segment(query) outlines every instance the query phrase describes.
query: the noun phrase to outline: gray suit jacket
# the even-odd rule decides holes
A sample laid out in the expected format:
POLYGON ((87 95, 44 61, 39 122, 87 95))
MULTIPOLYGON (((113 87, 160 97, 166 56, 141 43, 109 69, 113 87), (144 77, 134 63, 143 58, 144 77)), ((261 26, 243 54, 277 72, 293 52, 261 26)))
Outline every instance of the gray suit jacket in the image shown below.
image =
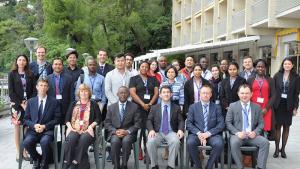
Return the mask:
POLYGON ((136 137, 138 129, 139 129, 141 125, 141 121, 140 114, 137 110, 138 108, 136 104, 129 101, 127 101, 125 109, 124 118, 122 122, 121 123, 119 112, 119 102, 117 102, 109 106, 108 105, 107 111, 106 118, 104 122, 104 126, 106 131, 107 140, 109 141, 111 137, 115 132, 118 129, 122 129, 127 130, 131 133, 129 134, 135 137, 136 137))
MULTIPOLYGON (((241 132, 243 129, 243 123, 242 106, 240 101, 236 101, 238 102, 231 103, 229 106, 228 111, 226 117, 226 121, 225 121, 227 129, 232 134, 236 134, 237 132, 241 132)), ((252 131, 253 131, 257 134, 255 135, 260 135, 264 126, 264 124, 262 112, 261 108, 257 105, 251 102, 250 104, 251 110, 251 123, 252 131)))

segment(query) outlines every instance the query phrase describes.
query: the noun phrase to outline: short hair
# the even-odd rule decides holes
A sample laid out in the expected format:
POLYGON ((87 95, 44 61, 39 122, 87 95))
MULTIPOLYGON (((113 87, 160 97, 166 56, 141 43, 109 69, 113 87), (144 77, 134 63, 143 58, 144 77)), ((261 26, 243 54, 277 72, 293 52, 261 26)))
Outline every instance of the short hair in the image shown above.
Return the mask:
POLYGON ((239 66, 237 62, 230 62, 228 65, 228 67, 231 65, 235 66, 239 71, 239 66))
POLYGON ((185 60, 190 57, 191 58, 192 58, 194 62, 194 57, 191 55, 189 55, 185 57, 185 60))
POLYGON ((253 58, 250 56, 248 55, 243 57, 243 61, 246 59, 251 59, 253 62, 253 58))
POLYGON ((49 82, 48 82, 47 78, 40 77, 39 79, 38 79, 36 84, 38 85, 40 83, 47 83, 48 86, 49 82))
POLYGON ((162 58, 168 59, 167 58, 166 56, 161 56, 157 58, 159 59, 157 60, 160 60, 162 58))
POLYGON ((171 69, 173 69, 175 72, 175 77, 179 76, 178 75, 178 72, 175 66, 171 65, 167 66, 164 73, 166 78, 167 76, 167 72, 171 69))
POLYGON ((138 68, 140 68, 142 64, 146 63, 148 66, 149 68, 150 66, 150 65, 148 61, 142 61, 138 64, 138 68))
POLYGON ((38 46, 36 49, 36 51, 41 48, 43 48, 45 50, 45 54, 47 51, 46 47, 42 46, 38 46))
POLYGON ((241 88, 249 88, 252 93, 252 87, 251 89, 250 85, 246 84, 241 84, 238 89, 238 93, 239 92, 241 88))
POLYGON ((105 52, 107 54, 108 53, 106 49, 102 48, 100 48, 98 52, 99 53, 101 51, 105 52))
POLYGON ((220 68, 218 64, 214 64, 211 66, 211 70, 213 67, 217 67, 217 68, 220 72, 220 68))
POLYGON ((117 59, 123 58, 121 57, 125 58, 125 57, 123 53, 117 53, 114 57, 115 61, 117 59))
POLYGON ((97 61, 93 58, 94 57, 90 55, 86 57, 85 60, 85 65, 87 66, 88 65, 88 61, 91 60, 97 61))
POLYGON ((213 92, 213 90, 212 86, 205 84, 206 85, 202 85, 200 89, 200 92, 202 88, 208 88, 212 91, 210 92, 213 92))
POLYGON ((163 85, 160 89, 159 93, 160 92, 161 93, 163 89, 168 89, 172 94, 172 89, 170 85, 163 85))
POLYGON ((196 63, 193 68, 193 71, 196 67, 200 67, 202 71, 202 67, 200 63, 196 63))
POLYGON ((74 54, 76 57, 77 59, 78 57, 79 56, 77 51, 75 50, 72 51, 67 53, 66 55, 66 59, 68 59, 70 55, 74 54))
POLYGON ((80 91, 85 90, 89 91, 88 92, 88 96, 89 94, 88 98, 91 99, 92 93, 91 89, 90 88, 87 84, 83 83, 79 85, 78 90, 76 94, 79 99, 80 99, 80 91))
POLYGON ((120 86, 118 89, 118 91, 123 88, 126 89, 127 92, 129 92, 129 88, 126 86, 120 86))
POLYGON ((55 57, 52 61, 52 63, 53 65, 54 61, 58 60, 61 61, 62 65, 63 63, 63 59, 59 57, 55 57))
POLYGON ((128 56, 130 56, 133 60, 134 58, 134 57, 133 53, 129 52, 124 55, 125 57, 128 56))
POLYGON ((171 63, 178 62, 180 64, 179 60, 175 59, 174 58, 171 62, 171 63))

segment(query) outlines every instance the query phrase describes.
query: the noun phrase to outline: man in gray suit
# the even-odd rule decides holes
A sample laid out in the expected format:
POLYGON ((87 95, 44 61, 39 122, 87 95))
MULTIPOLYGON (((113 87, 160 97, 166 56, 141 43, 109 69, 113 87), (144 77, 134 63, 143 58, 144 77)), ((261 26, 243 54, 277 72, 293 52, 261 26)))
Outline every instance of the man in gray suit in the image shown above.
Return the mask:
POLYGON ((126 86, 121 86, 118 91, 117 94, 119 98, 119 101, 109 106, 104 124, 105 126, 106 132, 108 136, 107 140, 111 143, 111 153, 114 166, 115 169, 127 169, 127 164, 130 154, 131 150, 131 146, 136 140, 137 132, 140 127, 141 123, 141 119, 137 110, 137 105, 127 100, 129 96, 129 90, 126 86), (121 147, 123 152, 122 161, 122 168, 120 165, 120 153, 121 147))
POLYGON ((180 146, 180 140, 184 135, 183 130, 184 132, 184 121, 181 113, 181 109, 178 105, 171 103, 172 92, 170 86, 161 86, 160 93, 161 103, 152 106, 150 112, 148 116, 147 124, 146 125, 149 132, 148 137, 147 145, 147 149, 151 162, 151 169, 158 169, 157 153, 157 149, 160 144, 164 139, 168 144, 169 148, 169 152, 168 165, 167 169, 171 169, 175 168, 175 160, 178 154, 180 146))
POLYGON ((230 139, 231 153, 233 158, 236 163, 238 169, 243 169, 242 156, 240 146, 244 145, 257 146, 259 149, 258 156, 258 160, 257 169, 265 169, 269 151, 269 141, 265 138, 260 135, 264 126, 263 116, 261 108, 257 105, 250 102, 252 95, 252 91, 249 85, 244 84, 239 87, 238 93, 240 100, 231 104, 230 105, 226 117, 226 126, 230 133, 231 134, 230 139))

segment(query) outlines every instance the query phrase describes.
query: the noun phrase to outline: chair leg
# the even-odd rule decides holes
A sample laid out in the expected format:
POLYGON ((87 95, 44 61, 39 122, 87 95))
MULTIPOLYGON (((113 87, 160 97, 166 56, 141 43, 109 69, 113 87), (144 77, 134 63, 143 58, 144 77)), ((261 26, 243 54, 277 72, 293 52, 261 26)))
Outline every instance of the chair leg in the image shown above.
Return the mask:
POLYGON ((134 158, 134 163, 135 161, 134 169, 139 169, 139 162, 138 155, 139 151, 138 153, 139 149, 139 144, 137 140, 134 144, 133 142, 133 146, 134 158))

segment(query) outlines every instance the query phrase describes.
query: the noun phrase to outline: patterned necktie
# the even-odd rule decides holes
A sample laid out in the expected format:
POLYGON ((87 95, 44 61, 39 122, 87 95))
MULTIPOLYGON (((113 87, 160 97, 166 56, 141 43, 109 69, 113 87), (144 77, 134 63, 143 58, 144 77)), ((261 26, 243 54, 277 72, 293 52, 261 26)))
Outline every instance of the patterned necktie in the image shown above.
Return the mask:
POLYGON ((101 74, 103 74, 104 68, 104 66, 100 66, 100 70, 101 74))
POLYGON ((162 131, 165 135, 169 133, 169 127, 168 112, 168 105, 164 105, 162 124, 162 131))
POLYGON ((38 118, 40 122, 43 114, 43 100, 41 100, 40 103, 38 110, 38 118))
POLYGON ((123 122, 124 115, 125 109, 125 105, 123 102, 121 105, 120 118, 121 122, 123 122))
POLYGON ((203 106, 204 110, 203 112, 204 118, 204 122, 205 126, 204 131, 205 133, 207 131, 208 117, 208 104, 204 104, 203 106))
POLYGON ((244 116, 243 120, 244 118, 243 126, 245 128, 243 128, 245 132, 246 130, 247 129, 249 125, 248 118, 248 113, 247 104, 243 104, 244 106, 242 109, 244 116))

